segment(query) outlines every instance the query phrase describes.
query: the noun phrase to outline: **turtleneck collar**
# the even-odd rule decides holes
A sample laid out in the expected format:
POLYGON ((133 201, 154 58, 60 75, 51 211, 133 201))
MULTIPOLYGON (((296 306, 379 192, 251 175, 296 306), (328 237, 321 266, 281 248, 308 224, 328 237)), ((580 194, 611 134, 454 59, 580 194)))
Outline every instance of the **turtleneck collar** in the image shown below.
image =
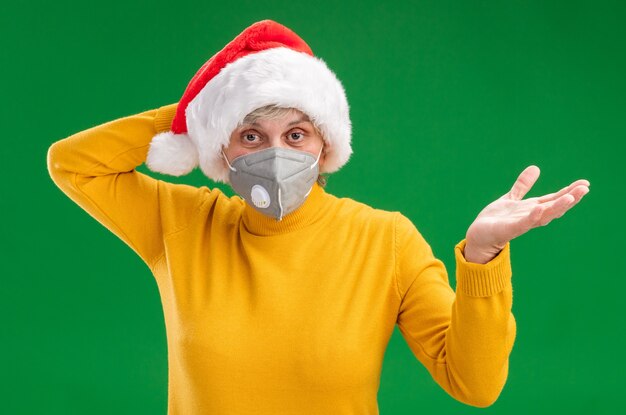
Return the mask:
POLYGON ((262 214, 249 205, 244 200, 244 208, 242 217, 243 225, 249 233, 260 236, 266 236, 286 233, 303 228, 317 221, 322 218, 329 208, 331 196, 316 182, 315 182, 311 191, 301 206, 278 221, 272 217, 262 214))

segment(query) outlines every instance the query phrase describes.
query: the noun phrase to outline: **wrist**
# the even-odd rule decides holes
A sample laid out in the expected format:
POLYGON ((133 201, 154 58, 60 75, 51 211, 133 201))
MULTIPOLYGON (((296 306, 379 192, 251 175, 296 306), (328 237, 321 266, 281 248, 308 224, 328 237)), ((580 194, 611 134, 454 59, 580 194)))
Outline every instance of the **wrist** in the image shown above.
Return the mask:
POLYGON ((498 253, 493 254, 483 250, 475 248, 474 245, 467 243, 463 251, 463 255, 467 262, 482 264, 485 264, 493 259, 498 253))

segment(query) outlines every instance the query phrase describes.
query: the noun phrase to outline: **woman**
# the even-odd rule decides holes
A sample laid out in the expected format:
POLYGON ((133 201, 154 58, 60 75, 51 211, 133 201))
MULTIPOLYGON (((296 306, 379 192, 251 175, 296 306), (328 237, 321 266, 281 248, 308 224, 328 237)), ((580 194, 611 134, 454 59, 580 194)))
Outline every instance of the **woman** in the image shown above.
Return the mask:
POLYGON ((147 263, 158 284, 166 323, 169 367, 168 414, 378 414, 376 399, 385 349, 396 323, 415 356, 449 395, 467 404, 485 408, 497 399, 506 381, 516 330, 513 314, 509 240, 562 215, 588 192, 589 182, 580 179, 555 194, 522 200, 540 173, 534 165, 524 170, 509 192, 486 207, 467 230, 466 238, 455 246, 457 281, 456 294, 450 287, 446 270, 413 224, 403 214, 375 209, 347 198, 338 198, 324 191, 325 174, 339 170, 351 157, 351 128, 344 90, 334 75, 295 33, 273 21, 255 22, 204 64, 192 79, 179 102, 93 127, 53 144, 48 151, 48 169, 54 181, 63 192, 124 241, 147 263), (230 183, 239 196, 227 197, 218 189, 166 183, 135 171, 144 161, 151 170, 178 176, 199 166, 210 179, 230 183))

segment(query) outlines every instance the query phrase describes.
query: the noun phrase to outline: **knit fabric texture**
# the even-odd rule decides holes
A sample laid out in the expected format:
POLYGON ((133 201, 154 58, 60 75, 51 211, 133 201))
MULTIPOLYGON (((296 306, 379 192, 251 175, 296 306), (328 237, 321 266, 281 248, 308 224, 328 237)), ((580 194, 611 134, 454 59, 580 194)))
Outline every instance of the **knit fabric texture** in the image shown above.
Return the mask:
POLYGON ((89 128, 52 144, 46 158, 51 179, 67 196, 133 249, 148 266, 159 288, 165 321, 168 351, 168 415, 221 414, 378 414, 377 396, 384 353, 396 325, 414 356, 450 396, 469 405, 484 407, 494 403, 505 384, 516 331, 513 309, 509 244, 488 264, 471 264, 463 258, 464 239, 455 246, 457 292, 451 288, 446 269, 411 221, 400 213, 376 209, 348 198, 338 198, 316 184, 303 205, 279 222, 252 209, 238 196, 228 197, 220 189, 168 183, 135 170, 145 161, 151 137, 169 128, 178 104, 170 104, 89 128))

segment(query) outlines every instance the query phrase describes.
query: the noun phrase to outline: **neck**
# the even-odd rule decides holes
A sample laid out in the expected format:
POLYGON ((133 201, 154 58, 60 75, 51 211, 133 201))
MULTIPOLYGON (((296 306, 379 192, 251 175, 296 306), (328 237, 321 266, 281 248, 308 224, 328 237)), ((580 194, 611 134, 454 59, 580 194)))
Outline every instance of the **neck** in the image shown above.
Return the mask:
POLYGON ((263 214, 259 212, 245 202, 244 203, 243 222, 245 227, 250 233, 261 236, 274 235, 295 231, 306 227, 322 218, 328 209, 331 196, 316 182, 311 191, 301 206, 278 221, 274 218, 263 214))

